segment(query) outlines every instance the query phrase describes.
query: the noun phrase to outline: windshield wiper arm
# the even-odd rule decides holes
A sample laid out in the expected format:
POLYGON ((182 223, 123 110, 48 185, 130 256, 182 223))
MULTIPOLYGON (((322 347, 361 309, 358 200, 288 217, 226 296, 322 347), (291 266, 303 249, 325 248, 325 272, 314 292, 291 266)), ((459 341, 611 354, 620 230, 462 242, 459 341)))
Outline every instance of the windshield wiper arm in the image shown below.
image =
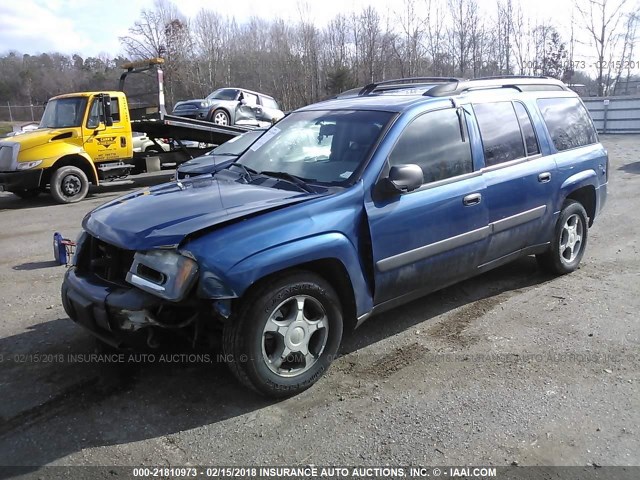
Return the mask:
POLYGON ((251 174, 251 173, 255 174, 259 173, 258 172, 250 168, 249 168, 242 164, 237 162, 233 162, 229 167, 234 166, 236 166, 242 169, 244 173, 243 177, 247 183, 249 183, 253 181, 251 174))
POLYGON ((303 190, 309 193, 316 193, 314 189, 312 188, 303 180, 301 178, 286 172, 278 171, 271 171, 265 170, 260 172, 261 175, 263 175, 282 179, 289 182, 294 184, 299 187, 303 190))

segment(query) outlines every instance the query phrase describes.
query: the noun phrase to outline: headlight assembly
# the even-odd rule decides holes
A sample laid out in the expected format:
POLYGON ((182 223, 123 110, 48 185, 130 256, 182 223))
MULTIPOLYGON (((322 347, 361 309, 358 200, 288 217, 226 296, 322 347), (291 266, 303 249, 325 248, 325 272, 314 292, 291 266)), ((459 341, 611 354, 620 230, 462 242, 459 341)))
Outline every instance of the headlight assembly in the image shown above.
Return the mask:
POLYGON ((42 163, 42 160, 36 160, 38 161, 24 162, 18 162, 17 167, 18 170, 26 170, 34 168, 38 166, 42 163))
POLYGON ((146 252, 137 252, 134 256, 134 261, 126 277, 127 282, 145 291, 170 301, 177 302, 182 300, 198 276, 198 266, 195 261, 172 250, 153 250, 146 252))

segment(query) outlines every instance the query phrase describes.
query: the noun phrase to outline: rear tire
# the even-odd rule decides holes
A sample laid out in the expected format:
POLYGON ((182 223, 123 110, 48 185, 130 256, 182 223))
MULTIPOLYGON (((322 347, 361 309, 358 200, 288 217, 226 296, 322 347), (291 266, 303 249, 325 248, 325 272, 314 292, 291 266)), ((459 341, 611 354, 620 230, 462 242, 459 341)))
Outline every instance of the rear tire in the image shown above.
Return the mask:
POLYGON ((342 338, 343 320, 339 298, 331 286, 322 278, 310 272, 298 271, 275 277, 253 289, 243 298, 238 314, 229 319, 223 331, 223 348, 229 368, 242 384, 268 397, 277 398, 291 396, 301 392, 313 385, 329 367, 338 350, 342 338))
POLYGON ((50 186, 51 194, 56 201, 60 203, 75 203, 85 198, 88 192, 89 184, 86 174, 79 168, 74 166, 63 166, 56 170, 51 177, 50 186))
POLYGON ((588 237, 588 217, 584 208, 580 203, 572 200, 567 200, 563 206, 556 225, 550 248, 547 252, 535 256, 542 269, 552 274, 561 275, 570 273, 577 269, 586 249, 588 237))

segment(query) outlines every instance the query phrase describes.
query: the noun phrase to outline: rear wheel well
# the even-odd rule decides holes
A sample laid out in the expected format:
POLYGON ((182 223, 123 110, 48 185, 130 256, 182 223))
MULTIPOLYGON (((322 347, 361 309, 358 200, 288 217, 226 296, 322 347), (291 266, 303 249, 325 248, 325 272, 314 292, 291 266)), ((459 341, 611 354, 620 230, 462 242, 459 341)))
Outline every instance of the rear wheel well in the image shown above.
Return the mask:
MULTIPOLYGON (((292 272, 306 271, 315 273, 331 284, 340 299, 345 330, 355 328, 357 321, 357 314, 354 291, 347 270, 340 260, 328 258, 296 265, 280 271, 274 272, 260 279, 251 286, 250 289, 258 288, 262 285, 273 282, 276 277, 280 277, 288 274, 292 272)), ((248 289, 238 301, 241 302, 243 298, 247 296, 248 289)))
POLYGON ((95 172, 88 160, 81 156, 77 155, 69 155, 59 159, 53 166, 46 171, 43 180, 43 185, 48 184, 54 172, 60 168, 66 166, 74 166, 81 169, 85 174, 90 183, 97 185, 97 180, 95 172))
POLYGON ((588 221, 589 227, 593 225, 595 215, 596 205, 596 194, 594 186, 586 186, 578 189, 570 193, 566 198, 567 199, 575 200, 581 204, 585 210, 589 219, 588 221))

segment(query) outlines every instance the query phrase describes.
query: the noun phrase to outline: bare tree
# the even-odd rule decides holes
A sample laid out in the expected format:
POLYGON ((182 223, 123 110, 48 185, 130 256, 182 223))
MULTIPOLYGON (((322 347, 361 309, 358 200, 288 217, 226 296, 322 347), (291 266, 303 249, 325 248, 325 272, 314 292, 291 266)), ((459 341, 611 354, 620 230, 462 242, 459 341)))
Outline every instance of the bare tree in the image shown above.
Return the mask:
POLYGON ((449 38, 450 50, 455 68, 455 75, 464 76, 468 70, 470 56, 472 44, 472 24, 474 21, 474 12, 476 12, 478 7, 474 0, 449 0, 449 7, 452 17, 452 25, 449 31, 449 38))
POLYGON ((622 77, 623 72, 626 70, 626 77, 624 94, 628 94, 628 85, 634 60, 633 56, 635 44, 637 41, 637 25, 640 17, 634 12, 627 15, 625 26, 625 30, 623 42, 623 47, 620 59, 616 64, 616 74, 614 84, 614 96, 618 91, 618 86, 622 77))
POLYGON ((420 61, 422 57, 422 42, 424 34, 424 30, 425 20, 419 14, 416 5, 416 0, 403 0, 403 7, 396 14, 400 29, 400 38, 403 40, 396 46, 395 51, 401 67, 401 76, 413 77, 417 75, 420 69, 420 61))
POLYGON ((441 0, 426 0, 427 16, 425 22, 426 27, 425 38, 426 51, 430 58, 431 62, 431 70, 434 75, 439 76, 443 76, 447 74, 447 55, 444 46, 446 35, 443 8, 441 0))
POLYGON ((596 67, 597 71, 597 78, 598 96, 604 95, 610 83, 610 75, 605 79, 605 69, 610 70, 616 43, 619 25, 624 15, 623 8, 628 0, 581 0, 575 4, 584 21, 583 27, 589 36, 597 57, 596 67))

